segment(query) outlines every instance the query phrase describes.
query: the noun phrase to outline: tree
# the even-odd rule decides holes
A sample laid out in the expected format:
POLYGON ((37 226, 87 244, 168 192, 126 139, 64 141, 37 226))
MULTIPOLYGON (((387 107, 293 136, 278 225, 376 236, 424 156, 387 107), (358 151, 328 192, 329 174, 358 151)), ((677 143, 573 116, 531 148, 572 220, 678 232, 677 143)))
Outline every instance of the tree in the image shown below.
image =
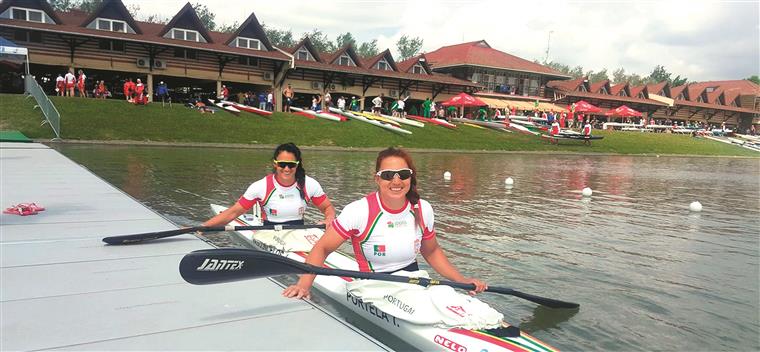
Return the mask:
POLYGON ((589 80, 591 82, 598 82, 600 81, 609 80, 609 78, 607 74, 607 70, 606 68, 598 72, 590 71, 588 71, 585 75, 589 80))
POLYGON ((50 4, 54 10, 59 11, 66 12, 72 10, 79 10, 87 12, 92 12, 101 4, 103 0, 50 0, 50 4))
POLYGON ((169 18, 159 14, 152 14, 142 18, 142 21, 150 23, 161 24, 165 24, 169 22, 169 18))
POLYGON ((671 73, 667 71, 663 65, 656 65, 652 72, 648 77, 648 81, 652 83, 656 83, 666 81, 671 83, 671 73))
POLYGON ((202 23, 207 29, 212 31, 216 29, 215 15, 205 4, 198 3, 193 4, 193 8, 197 14, 202 23))
POLYGON ((331 52, 336 50, 334 43, 328 39, 326 35, 322 31, 315 28, 310 32, 304 33, 302 37, 308 37, 318 52, 331 52))
POLYGON ((240 26, 239 22, 237 21, 236 20, 233 24, 227 25, 220 25, 217 29, 217 31, 224 33, 231 33, 236 31, 240 26))
POLYGON ((624 83, 626 82, 628 77, 627 77, 625 73, 625 69, 621 67, 613 71, 612 75, 612 83, 615 84, 619 84, 624 83))
POLYGON ((335 46, 336 48, 340 48, 346 45, 350 44, 354 46, 355 48, 356 44, 356 40, 350 32, 346 32, 346 33, 338 35, 335 41, 335 46))
POLYGON ((268 27, 265 23, 262 23, 262 27, 267 37, 273 45, 278 47, 285 48, 293 47, 296 44, 293 35, 292 30, 282 30, 268 27))
POLYGON ((754 75, 745 79, 749 81, 750 81, 756 84, 760 85, 760 77, 757 76, 759 75, 754 75))
POLYGON ((369 57, 374 56, 378 54, 379 50, 377 46, 377 39, 373 39, 373 40, 369 42, 365 42, 360 45, 359 46, 357 50, 357 54, 363 57, 369 57))
POLYGON ((677 75, 670 83, 671 86, 678 86, 686 84, 688 80, 686 77, 682 78, 681 79, 680 75, 677 75))
POLYGON ((410 38, 406 35, 404 35, 397 41, 396 46, 399 53, 399 60, 397 61, 402 61, 412 57, 419 53, 421 48, 423 44, 423 39, 418 37, 410 38))
POLYGON ((78 1, 72 0, 50 0, 49 3, 53 9, 57 11, 66 12, 74 8, 77 2, 78 1))
POLYGON ((583 69, 583 67, 579 65, 575 67, 568 72, 569 75, 575 78, 580 78, 584 76, 583 69))

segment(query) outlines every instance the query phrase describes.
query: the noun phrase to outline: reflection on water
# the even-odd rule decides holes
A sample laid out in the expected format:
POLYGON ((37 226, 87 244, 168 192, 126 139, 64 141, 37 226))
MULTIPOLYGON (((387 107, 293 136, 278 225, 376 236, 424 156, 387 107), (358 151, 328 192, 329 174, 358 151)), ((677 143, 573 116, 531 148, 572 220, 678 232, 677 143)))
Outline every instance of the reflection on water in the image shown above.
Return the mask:
MULTIPOLYGON (((511 287, 527 293, 581 303, 580 310, 551 310, 514 297, 484 293, 481 298, 505 314, 510 322, 557 347, 568 350, 760 350, 759 301, 760 161, 748 159, 680 158, 655 158, 616 156, 575 156, 417 153, 414 157, 419 170, 420 192, 435 208, 438 239, 460 271, 485 279, 492 285, 511 287), (697 199, 705 206, 701 213, 690 213, 688 204, 697 199), (594 189, 593 198, 584 198, 579 191, 585 186, 594 189), (512 187, 504 186, 507 176, 516 180, 512 187), (451 171, 451 181, 443 180, 443 171, 451 171)), ((250 183, 269 173, 270 151, 180 148, 61 146, 63 153, 179 224, 199 224, 211 215, 208 203, 232 204, 250 183)), ((338 209, 373 190, 374 153, 305 151, 307 173, 319 180, 338 209)), ((219 246, 244 246, 234 237, 219 233, 210 237, 219 246)), ((321 219, 317 210, 308 210, 307 222, 321 219)))

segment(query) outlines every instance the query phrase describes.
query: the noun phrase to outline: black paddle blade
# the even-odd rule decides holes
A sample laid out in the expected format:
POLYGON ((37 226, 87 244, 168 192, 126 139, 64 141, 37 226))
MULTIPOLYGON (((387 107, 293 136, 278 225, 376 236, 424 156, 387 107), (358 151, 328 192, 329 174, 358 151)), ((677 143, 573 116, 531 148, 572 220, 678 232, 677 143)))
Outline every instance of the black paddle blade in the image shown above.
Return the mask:
POLYGON ((567 308, 571 309, 575 308, 579 308, 579 304, 575 303, 562 301, 544 297, 534 295, 525 293, 511 289, 507 288, 493 287, 489 287, 486 291, 506 294, 525 299, 532 302, 551 308, 567 308))
POLYGON ((307 265, 278 255, 266 252, 246 249, 210 249, 194 251, 185 255, 181 261, 179 267, 180 273, 184 280, 192 284, 201 285, 221 283, 287 274, 300 274, 309 272, 307 265))

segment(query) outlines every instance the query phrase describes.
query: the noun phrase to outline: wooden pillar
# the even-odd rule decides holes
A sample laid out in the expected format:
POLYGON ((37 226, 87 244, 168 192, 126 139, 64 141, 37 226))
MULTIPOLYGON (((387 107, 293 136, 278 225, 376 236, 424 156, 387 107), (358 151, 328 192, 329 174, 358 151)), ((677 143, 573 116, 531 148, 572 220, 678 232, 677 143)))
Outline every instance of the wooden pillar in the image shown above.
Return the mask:
POLYGON ((148 100, 149 102, 153 102, 153 77, 152 73, 148 73, 147 76, 147 83, 146 81, 147 89, 146 88, 148 100))
POLYGON ((214 98, 221 96, 222 92, 222 82, 219 78, 216 82, 216 95, 214 98))
POLYGON ((365 100, 366 96, 365 95, 361 95, 359 103, 361 104, 359 106, 361 111, 365 111, 365 100))

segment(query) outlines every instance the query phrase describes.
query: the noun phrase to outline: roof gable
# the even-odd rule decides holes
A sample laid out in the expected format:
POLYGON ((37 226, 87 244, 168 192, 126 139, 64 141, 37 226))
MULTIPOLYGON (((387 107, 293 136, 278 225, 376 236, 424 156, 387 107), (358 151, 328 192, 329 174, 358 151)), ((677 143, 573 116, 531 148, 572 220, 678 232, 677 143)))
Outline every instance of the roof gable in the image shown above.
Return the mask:
POLYGON ((188 2, 164 27, 159 33, 159 36, 166 36, 169 31, 175 28, 180 29, 187 29, 196 31, 209 43, 214 43, 207 29, 203 24, 190 3, 188 2))
POLYGON ((104 0, 87 18, 80 26, 91 28, 98 28, 93 23, 95 19, 100 18, 120 20, 126 22, 135 34, 142 34, 142 31, 121 0, 104 0))
POLYGON ((670 94, 671 92, 669 83, 666 81, 662 81, 662 82, 651 84, 646 85, 649 94, 650 93, 655 94, 671 98, 670 94))
POLYGON ((688 92, 686 89, 686 85, 680 85, 682 86, 673 87, 671 90, 671 98, 679 100, 688 100, 688 92))
POLYGON ((358 55, 356 53, 351 44, 348 44, 343 47, 337 50, 337 51, 330 55, 330 59, 329 63, 335 65, 340 65, 340 58, 345 54, 349 56, 353 62, 357 67, 364 67, 364 66, 358 55))
POLYGON ((293 55, 298 59, 297 52, 303 48, 307 50, 311 56, 315 59, 316 62, 324 62, 322 57, 316 49, 311 41, 308 37, 304 37, 302 40, 293 47, 286 51, 293 55))
POLYGON ((590 92, 595 93, 606 94, 610 94, 611 88, 609 84, 609 80, 606 80, 602 81, 596 82, 590 85, 590 92))
POLYGON ((375 69, 380 70, 376 67, 379 62, 384 59, 386 63, 390 66, 392 71, 398 71, 398 68, 391 54, 389 48, 377 55, 376 56, 366 59, 364 63, 368 69, 375 69))
POLYGON ((628 82, 624 82, 610 87, 610 93, 611 95, 620 96, 624 96, 629 97, 630 95, 630 91, 629 84, 628 82))
MULTIPOLYGON (((39 10, 45 13, 46 16, 56 24, 61 24, 62 22, 48 2, 44 0, 5 0, 0 3, 0 14, 4 14, 11 7, 16 7, 32 9, 39 10)), ((7 17, 1 15, 0 17, 5 18, 9 18, 12 16, 8 15, 7 17)), ((46 21, 47 24, 47 18, 46 21)))
MULTIPOLYGON (((584 84, 584 80, 588 80, 584 77, 571 80, 554 80, 547 82, 547 87, 558 89, 566 91, 574 91, 578 90, 580 86, 584 84)), ((587 87, 583 89, 588 90, 587 87)))
POLYGON ((629 89, 630 97, 637 98, 649 99, 649 92, 646 86, 645 85, 641 85, 639 86, 629 87, 629 89))
POLYGON ((707 97, 705 92, 707 87, 697 84, 689 84, 685 90, 688 94, 687 99, 691 101, 699 102, 699 99, 706 103, 707 101, 707 97))
POLYGON ((266 50, 274 50, 273 46, 269 40, 262 26, 261 26, 254 13, 251 13, 249 16, 228 39, 228 40, 223 43, 226 45, 235 44, 234 42, 237 37, 251 38, 259 40, 266 48, 266 50))
POLYGON ((395 64, 400 72, 410 73, 414 73, 413 71, 414 67, 418 65, 421 66, 424 72, 423 74, 433 75, 433 72, 424 54, 419 55, 395 64))

